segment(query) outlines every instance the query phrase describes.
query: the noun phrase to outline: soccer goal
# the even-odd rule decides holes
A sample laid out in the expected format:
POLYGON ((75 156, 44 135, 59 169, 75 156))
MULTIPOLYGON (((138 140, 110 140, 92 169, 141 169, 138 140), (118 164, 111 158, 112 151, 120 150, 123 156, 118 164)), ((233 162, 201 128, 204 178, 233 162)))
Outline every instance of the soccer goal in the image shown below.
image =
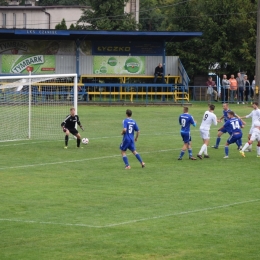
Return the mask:
POLYGON ((59 138, 63 137, 60 124, 69 113, 69 108, 74 106, 77 112, 78 95, 77 74, 55 74, 51 75, 34 75, 8 76, 0 77, 0 115, 2 119, 2 125, 0 129, 0 141, 6 141, 30 139, 40 139, 45 140, 59 138))

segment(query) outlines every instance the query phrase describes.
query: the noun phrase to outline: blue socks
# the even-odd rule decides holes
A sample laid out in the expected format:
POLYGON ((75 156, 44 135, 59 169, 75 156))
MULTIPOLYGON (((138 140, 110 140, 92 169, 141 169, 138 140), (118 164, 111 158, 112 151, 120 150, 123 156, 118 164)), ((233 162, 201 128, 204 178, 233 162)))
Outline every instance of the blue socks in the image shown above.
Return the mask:
POLYGON ((220 137, 217 137, 216 142, 216 147, 218 147, 220 143, 221 139, 220 137))
POLYGON ((227 146, 225 146, 225 153, 227 157, 229 154, 229 147, 227 146))
POLYGON ((138 153, 135 155, 139 162, 142 163, 142 160, 139 154, 138 153))
POLYGON ((178 157, 182 158, 185 153, 185 151, 181 150, 180 156, 178 157))
POLYGON ((192 157, 192 149, 188 149, 189 157, 192 157))
POLYGON ((129 166, 128 160, 127 156, 123 156, 122 158, 126 166, 129 166))

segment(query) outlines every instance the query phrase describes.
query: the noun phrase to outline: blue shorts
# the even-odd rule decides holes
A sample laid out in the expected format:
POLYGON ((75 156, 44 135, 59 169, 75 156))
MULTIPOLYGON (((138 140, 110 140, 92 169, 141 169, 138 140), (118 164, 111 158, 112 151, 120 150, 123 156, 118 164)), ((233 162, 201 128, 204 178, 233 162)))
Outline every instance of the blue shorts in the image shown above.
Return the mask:
POLYGON ((132 152, 136 150, 135 145, 135 143, 131 141, 130 142, 128 141, 123 141, 120 145, 120 147, 119 147, 121 151, 126 151, 128 149, 132 152))
POLYGON ((228 144, 236 143, 236 141, 242 138, 242 133, 238 134, 234 134, 230 135, 229 139, 227 141, 228 144))
POLYGON ((181 135, 184 143, 188 143, 192 140, 191 139, 190 133, 185 133, 181 132, 181 135))
POLYGON ((227 133, 227 130, 225 129, 221 129, 220 132, 224 133, 222 134, 227 133))

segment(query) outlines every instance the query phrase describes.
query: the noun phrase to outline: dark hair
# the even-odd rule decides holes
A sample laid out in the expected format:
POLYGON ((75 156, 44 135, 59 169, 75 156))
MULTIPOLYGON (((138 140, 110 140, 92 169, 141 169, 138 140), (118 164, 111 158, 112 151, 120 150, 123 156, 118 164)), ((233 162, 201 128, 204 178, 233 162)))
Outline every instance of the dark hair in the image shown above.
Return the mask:
POLYGON ((214 110, 215 109, 215 105, 212 104, 209 106, 210 110, 214 110))
POLYGON ((232 115, 234 118, 235 114, 233 111, 232 111, 229 111, 228 114, 232 115))
POLYGON ((133 112, 129 109, 126 110, 126 115, 129 117, 131 117, 132 113, 133 112))
POLYGON ((258 102, 253 102, 254 105, 258 106, 258 102))
POLYGON ((184 112, 188 112, 189 108, 188 110, 188 107, 183 107, 184 112))

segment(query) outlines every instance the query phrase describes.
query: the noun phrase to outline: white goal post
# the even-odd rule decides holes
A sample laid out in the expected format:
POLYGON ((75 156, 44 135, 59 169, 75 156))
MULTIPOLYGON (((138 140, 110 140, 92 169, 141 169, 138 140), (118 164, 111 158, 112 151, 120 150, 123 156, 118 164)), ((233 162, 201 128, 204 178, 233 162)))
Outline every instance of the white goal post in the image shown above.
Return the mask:
POLYGON ((44 140, 61 138, 63 135, 60 125, 61 123, 68 114, 71 107, 75 107, 76 112, 77 114, 78 96, 78 81, 77 74, 45 74, 43 75, 30 75, 8 76, 0 76, 0 115, 2 119, 2 126, 0 129, 0 141, 7 141, 31 139, 40 139, 44 140))

